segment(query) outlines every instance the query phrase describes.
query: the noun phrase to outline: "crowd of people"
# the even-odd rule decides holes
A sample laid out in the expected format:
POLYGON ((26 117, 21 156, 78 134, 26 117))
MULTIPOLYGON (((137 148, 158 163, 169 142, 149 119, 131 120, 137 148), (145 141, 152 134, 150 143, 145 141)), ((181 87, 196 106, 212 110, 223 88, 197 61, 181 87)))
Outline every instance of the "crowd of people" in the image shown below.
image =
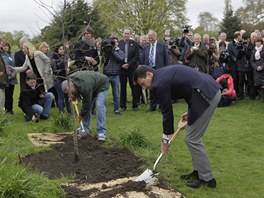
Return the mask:
MULTIPOLYGON (((243 100, 246 95, 251 99, 259 98, 264 100, 264 68, 263 64, 264 56, 263 43, 264 31, 256 30, 250 33, 241 30, 234 33, 234 37, 230 42, 226 41, 226 34, 222 31, 217 39, 207 34, 201 35, 188 30, 183 31, 183 35, 176 37, 164 36, 164 41, 158 41, 158 35, 154 30, 150 30, 147 35, 142 35, 132 39, 132 30, 129 28, 124 28, 122 38, 114 34, 105 39, 95 38, 92 27, 86 27, 77 42, 73 44, 71 51, 69 43, 59 44, 51 50, 49 46, 46 42, 40 43, 38 51, 25 37, 20 40, 20 50, 13 54, 10 44, 2 39, 0 40, 1 58, 1 71, 0 75, 1 81, 1 104, 0 108, 5 110, 8 113, 13 114, 13 98, 14 88, 17 83, 16 73, 20 73, 20 89, 22 94, 26 89, 27 83, 26 75, 33 73, 36 75, 36 86, 39 86, 44 94, 50 92, 54 95, 55 99, 51 105, 58 107, 60 113, 64 113, 65 106, 67 112, 71 113, 68 95, 62 91, 62 83, 66 78, 66 73, 70 60, 74 60, 74 71, 82 71, 86 70, 98 72, 100 68, 108 78, 112 88, 114 112, 119 115, 127 110, 127 83, 129 83, 132 97, 132 107, 133 111, 138 111, 140 103, 144 102, 143 97, 143 93, 149 98, 150 104, 148 112, 156 111, 157 106, 157 102, 151 90, 147 92, 133 82, 133 75, 136 68, 140 65, 147 65, 156 70, 169 65, 182 64, 193 68, 199 71, 210 75, 225 87, 224 90, 228 87, 234 87, 231 92, 222 91, 223 98, 232 92, 229 102, 223 103, 218 106, 228 106, 236 100, 243 100), (224 79, 218 80, 221 75, 224 79), (225 86, 222 82, 226 82, 225 86)), ((28 121, 32 113, 25 112, 22 108, 28 121)), ((93 112, 95 112, 95 106, 93 106, 93 112)))
POLYGON ((229 43, 226 39, 226 33, 222 32, 217 39, 207 34, 201 35, 185 29, 180 37, 165 36, 163 41, 158 41, 158 35, 154 30, 150 30, 147 34, 132 38, 132 30, 126 26, 123 30, 121 39, 114 33, 108 38, 95 38, 92 27, 86 27, 78 41, 71 46, 68 42, 56 45, 52 51, 46 42, 41 43, 38 50, 25 38, 20 39, 20 50, 13 55, 10 44, 0 38, 0 109, 9 114, 13 114, 13 103, 14 87, 18 83, 16 75, 20 72, 20 93, 18 105, 24 113, 25 120, 37 122, 41 119, 49 119, 51 106, 57 107, 59 112, 71 114, 70 101, 78 99, 83 101, 78 119, 82 125, 75 132, 90 134, 90 124, 92 115, 96 113, 97 123, 98 141, 105 141, 107 132, 106 121, 106 100, 109 88, 111 85, 113 100, 113 112, 118 116, 127 112, 127 105, 131 103, 131 111, 139 111, 140 104, 146 102, 146 98, 150 100, 147 112, 153 112, 159 109, 163 117, 163 137, 161 147, 162 153, 167 153, 171 136, 174 132, 172 104, 179 99, 184 99, 188 105, 188 112, 181 118, 188 121, 186 129, 186 142, 192 156, 193 164, 193 173, 182 175, 182 179, 196 179, 186 184, 192 188, 198 188, 203 185, 212 188, 216 187, 216 181, 213 175, 205 148, 202 142, 202 138, 217 106, 223 107, 231 105, 235 100, 242 100, 247 96, 252 100, 258 98, 264 101, 264 51, 263 47, 264 31, 256 30, 250 33, 241 30, 234 33, 233 39, 229 43), (128 96, 127 83, 131 89, 132 102, 128 104, 128 96))

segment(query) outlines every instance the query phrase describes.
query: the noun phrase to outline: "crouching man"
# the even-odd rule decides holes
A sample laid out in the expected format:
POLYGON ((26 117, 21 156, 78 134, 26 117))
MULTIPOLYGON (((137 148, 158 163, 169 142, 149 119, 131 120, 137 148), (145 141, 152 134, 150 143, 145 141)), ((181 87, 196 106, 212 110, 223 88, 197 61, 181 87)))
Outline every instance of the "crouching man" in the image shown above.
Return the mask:
POLYGON ((108 77, 104 75, 97 72, 91 71, 78 71, 70 75, 71 83, 66 80, 62 82, 62 88, 63 92, 67 94, 72 93, 74 98, 75 97, 82 100, 82 105, 80 115, 78 115, 79 121, 83 123, 83 127, 87 134, 90 132, 90 127, 92 112, 92 107, 94 102, 96 102, 96 109, 97 123, 98 141, 104 141, 106 137, 106 100, 107 94, 109 87, 109 82, 108 77))
POLYGON ((40 117, 40 119, 48 119, 52 102, 54 98, 54 95, 50 92, 44 92, 44 87, 41 85, 37 84, 37 75, 33 73, 29 73, 26 77, 26 86, 22 87, 19 99, 19 106, 25 114, 25 120, 27 121, 31 121, 38 122, 40 117))

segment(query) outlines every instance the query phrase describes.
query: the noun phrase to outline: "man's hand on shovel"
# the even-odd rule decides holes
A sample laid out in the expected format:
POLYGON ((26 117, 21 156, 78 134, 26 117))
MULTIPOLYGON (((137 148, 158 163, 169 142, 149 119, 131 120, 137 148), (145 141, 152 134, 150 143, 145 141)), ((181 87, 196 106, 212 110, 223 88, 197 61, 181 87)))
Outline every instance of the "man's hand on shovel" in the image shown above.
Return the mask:
POLYGON ((182 121, 187 121, 188 117, 188 112, 184 113, 181 117, 182 121))
POLYGON ((78 114, 77 117, 77 121, 80 122, 84 119, 83 118, 82 116, 78 114))
POLYGON ((163 143, 162 141, 161 146, 161 151, 164 155, 168 153, 170 144, 168 143, 163 143))

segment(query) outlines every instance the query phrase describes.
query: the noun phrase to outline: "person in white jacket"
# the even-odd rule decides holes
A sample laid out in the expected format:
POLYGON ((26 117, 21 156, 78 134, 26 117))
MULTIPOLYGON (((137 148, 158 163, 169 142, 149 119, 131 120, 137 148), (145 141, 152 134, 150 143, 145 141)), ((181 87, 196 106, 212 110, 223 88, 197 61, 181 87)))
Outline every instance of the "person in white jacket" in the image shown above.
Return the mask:
POLYGON ((23 44, 23 48, 22 49, 26 56, 26 58, 24 64, 20 67, 13 67, 13 69, 17 72, 22 72, 26 71, 27 75, 29 73, 34 73, 36 74, 38 79, 38 83, 44 85, 45 92, 49 92, 48 91, 53 85, 53 74, 51 66, 51 59, 42 52, 36 50, 32 43, 28 42, 27 42, 23 44))

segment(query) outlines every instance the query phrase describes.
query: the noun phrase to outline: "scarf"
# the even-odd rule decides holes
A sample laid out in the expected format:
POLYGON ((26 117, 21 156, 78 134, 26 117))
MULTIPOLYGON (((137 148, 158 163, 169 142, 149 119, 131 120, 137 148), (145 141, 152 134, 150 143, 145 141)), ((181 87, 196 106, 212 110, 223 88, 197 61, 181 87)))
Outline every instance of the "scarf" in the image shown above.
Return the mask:
POLYGON ((83 41, 92 48, 94 48, 96 46, 96 42, 95 39, 92 38, 91 40, 87 40, 83 35, 82 40, 83 41))
POLYGON ((260 53, 262 50, 263 49, 263 45, 259 46, 261 47, 256 47, 258 46, 255 47, 256 51, 255 56, 255 60, 260 60, 261 58, 260 53))

